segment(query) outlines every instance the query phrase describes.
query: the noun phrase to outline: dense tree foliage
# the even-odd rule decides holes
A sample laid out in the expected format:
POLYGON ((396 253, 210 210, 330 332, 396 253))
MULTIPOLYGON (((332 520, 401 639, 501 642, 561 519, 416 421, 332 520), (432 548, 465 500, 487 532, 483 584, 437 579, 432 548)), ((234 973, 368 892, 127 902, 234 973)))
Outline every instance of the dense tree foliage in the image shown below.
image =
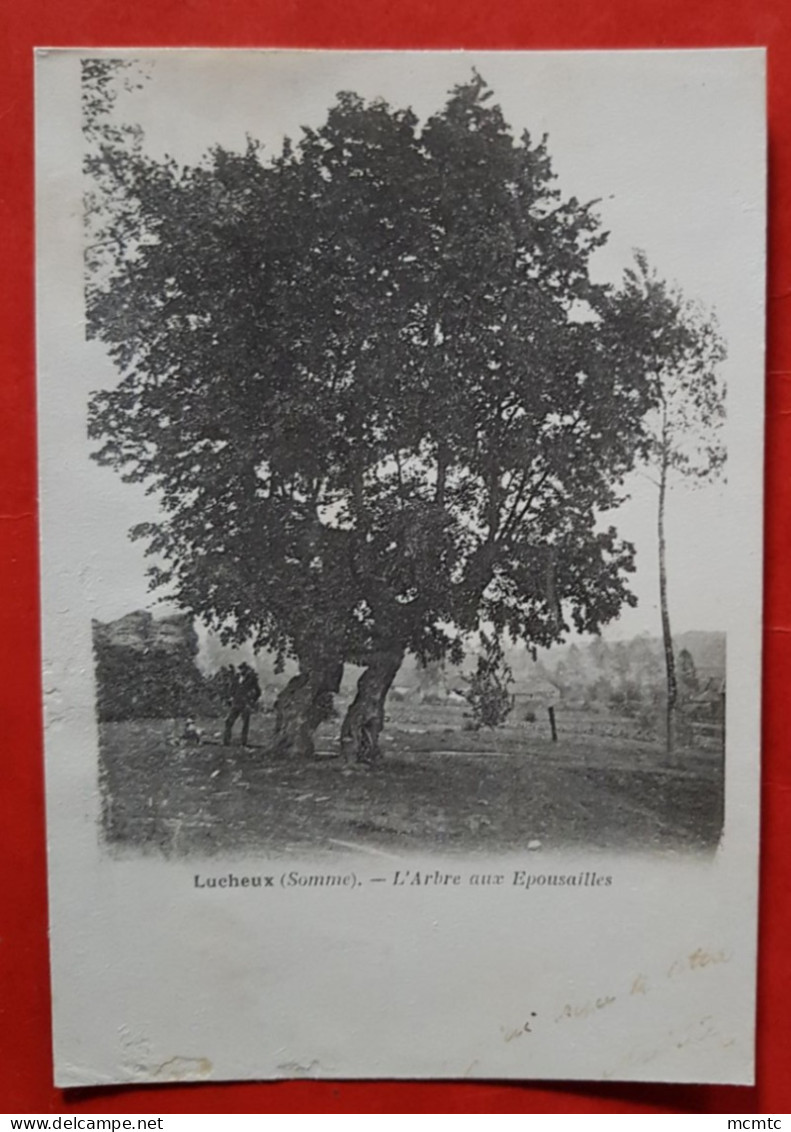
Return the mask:
POLYGON ((645 447, 644 421, 658 394, 623 320, 629 298, 591 281, 589 258, 606 239, 592 206, 558 194, 545 139, 514 138, 480 77, 453 91, 445 108, 421 126, 414 114, 341 93, 323 125, 268 159, 252 141, 242 154, 217 148, 196 168, 150 160, 138 131, 106 124, 95 75, 87 75, 88 217, 100 255, 89 265, 88 332, 104 343, 120 374, 119 383, 92 398, 90 429, 99 461, 148 486, 161 502, 161 519, 136 530, 154 557, 152 582, 225 636, 298 657, 300 669, 278 706, 279 744, 304 753, 346 661, 366 668, 342 729, 343 746, 353 758, 375 756, 385 695, 406 652, 428 661, 459 656, 463 637, 484 623, 530 644, 549 644, 569 629, 594 632, 633 600, 626 585, 634 550, 599 518, 619 501, 619 485, 645 447))

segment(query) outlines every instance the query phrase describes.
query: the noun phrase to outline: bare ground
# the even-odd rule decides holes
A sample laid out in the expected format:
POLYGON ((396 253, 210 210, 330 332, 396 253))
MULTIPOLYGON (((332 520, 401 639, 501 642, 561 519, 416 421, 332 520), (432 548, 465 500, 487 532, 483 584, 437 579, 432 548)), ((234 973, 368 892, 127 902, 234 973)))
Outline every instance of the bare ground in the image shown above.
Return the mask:
POLYGON ((674 767, 666 766, 660 744, 639 736, 632 721, 589 713, 558 713, 559 741, 552 743, 546 722, 514 724, 494 732, 464 732, 461 708, 393 705, 379 764, 372 769, 347 767, 336 755, 337 723, 325 725, 319 733, 316 759, 306 762, 274 760, 267 750, 271 720, 254 716, 249 749, 219 744, 220 720, 203 721, 204 735, 201 744, 182 742, 183 721, 147 720, 102 724, 100 744, 104 837, 109 846, 176 855, 260 852, 270 854, 346 850, 353 847, 387 854, 505 852, 539 842, 544 849, 569 847, 621 850, 702 850, 715 848, 721 833, 723 800, 722 761, 717 751, 683 751, 674 767))

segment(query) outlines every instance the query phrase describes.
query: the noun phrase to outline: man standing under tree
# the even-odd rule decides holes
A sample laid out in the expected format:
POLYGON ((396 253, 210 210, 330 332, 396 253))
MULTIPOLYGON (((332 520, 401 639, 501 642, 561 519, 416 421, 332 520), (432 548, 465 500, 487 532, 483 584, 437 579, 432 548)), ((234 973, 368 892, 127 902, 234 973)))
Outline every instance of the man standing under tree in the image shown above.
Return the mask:
POLYGON ((242 663, 237 670, 231 670, 229 685, 229 712, 225 721, 223 740, 223 745, 230 745, 233 725, 241 715, 242 720, 241 741, 242 746, 247 746, 251 713, 261 696, 261 687, 256 673, 250 665, 242 663))

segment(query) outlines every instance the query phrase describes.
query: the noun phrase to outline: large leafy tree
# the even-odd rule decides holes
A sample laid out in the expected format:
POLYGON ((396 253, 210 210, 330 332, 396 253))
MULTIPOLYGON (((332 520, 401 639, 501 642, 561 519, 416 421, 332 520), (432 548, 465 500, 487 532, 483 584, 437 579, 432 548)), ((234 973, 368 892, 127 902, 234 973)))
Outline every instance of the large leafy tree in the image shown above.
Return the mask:
MULTIPOLYGON (((414 492, 439 529, 452 532, 454 553, 448 555, 444 573, 423 549, 454 625, 465 633, 483 621, 533 644, 550 644, 572 625, 580 631, 595 631, 631 599, 624 580, 632 566, 632 550, 599 523, 601 513, 616 504, 618 487, 640 448, 642 420, 652 396, 636 358, 624 349, 610 291, 591 282, 588 259, 605 240, 592 207, 561 198, 555 186, 545 140, 514 139, 484 82, 478 77, 453 93, 445 109, 429 121, 419 140, 425 157, 418 244, 412 252, 423 267, 391 391, 400 412, 389 449, 399 468, 411 471, 414 492)), ((407 644, 387 626, 388 650, 378 666, 368 668, 347 721, 374 749, 385 693, 407 644)), ((426 621, 418 592, 403 612, 426 621)))
POLYGON ((151 580, 226 636, 297 656, 301 669, 280 699, 278 740, 284 748, 309 753, 312 732, 347 660, 366 668, 341 732, 346 749, 357 758, 376 753, 385 696, 406 651, 428 660, 459 654, 461 638, 484 621, 532 644, 548 644, 573 626, 594 631, 627 603, 633 549, 600 523, 643 443, 643 419, 657 397, 632 344, 625 343, 619 297, 590 281, 589 258, 605 238, 591 206, 560 198, 544 141, 513 137, 484 83, 475 75, 422 130, 414 114, 341 94, 322 125, 268 161, 253 143, 241 155, 216 148, 198 168, 148 159, 138 132, 109 127, 95 112, 88 126, 94 140, 88 171, 96 192, 89 214, 103 257, 89 269, 88 327, 104 342, 121 375, 117 387, 94 394, 90 427, 99 460, 157 493, 163 516, 137 530, 156 559, 151 580))
MULTIPOLYGON (((135 131, 90 126, 100 143, 88 170, 98 188, 89 215, 100 232, 95 244, 115 257, 92 271, 88 291, 89 331, 104 341, 122 376, 119 385, 92 398, 91 434, 102 443, 96 458, 157 492, 164 518, 136 529, 158 561, 151 580, 234 641, 246 639, 299 659, 301 670, 278 704, 280 744, 306 753, 328 691, 337 690, 341 662, 371 654, 370 606, 386 603, 389 628, 421 648, 401 626, 396 595, 415 573, 429 574, 416 549, 430 537, 430 516, 408 513, 409 486, 396 515, 387 474, 365 484, 372 468, 381 466, 396 404, 381 402, 381 379, 409 304, 402 294, 418 271, 407 219, 413 214, 400 181, 411 184, 415 157, 413 116, 342 95, 321 131, 306 133, 296 153, 287 143, 277 160, 265 164, 253 145, 242 155, 216 149, 205 166, 188 170, 147 159, 135 131), (404 553, 388 554, 394 537, 404 553)), ((440 555, 445 539, 431 541, 440 555)))

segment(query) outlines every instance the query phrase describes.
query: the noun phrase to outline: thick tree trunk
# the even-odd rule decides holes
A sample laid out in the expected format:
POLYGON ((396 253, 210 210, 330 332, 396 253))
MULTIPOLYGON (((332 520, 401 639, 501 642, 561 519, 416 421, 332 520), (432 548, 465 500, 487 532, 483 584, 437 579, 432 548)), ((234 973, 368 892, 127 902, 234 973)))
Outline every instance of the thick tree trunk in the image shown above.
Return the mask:
POLYGON ((404 650, 399 648, 374 653, 357 684, 357 693, 344 718, 341 731, 341 752, 349 762, 374 763, 379 755, 379 737, 383 727, 385 703, 388 692, 404 658, 404 650))
POLYGON ((311 758, 315 752, 313 737, 318 725, 329 717, 332 704, 332 696, 339 690, 343 672, 342 663, 323 663, 311 665, 302 663, 300 672, 292 678, 279 695, 275 703, 276 725, 273 743, 273 753, 294 758, 311 758))
POLYGON ((676 671, 668 604, 667 587, 665 531, 664 526, 668 467, 666 457, 663 452, 661 467, 659 491, 658 521, 660 605, 666 674, 666 753, 669 762, 675 758, 677 700, 678 696, 676 671))

